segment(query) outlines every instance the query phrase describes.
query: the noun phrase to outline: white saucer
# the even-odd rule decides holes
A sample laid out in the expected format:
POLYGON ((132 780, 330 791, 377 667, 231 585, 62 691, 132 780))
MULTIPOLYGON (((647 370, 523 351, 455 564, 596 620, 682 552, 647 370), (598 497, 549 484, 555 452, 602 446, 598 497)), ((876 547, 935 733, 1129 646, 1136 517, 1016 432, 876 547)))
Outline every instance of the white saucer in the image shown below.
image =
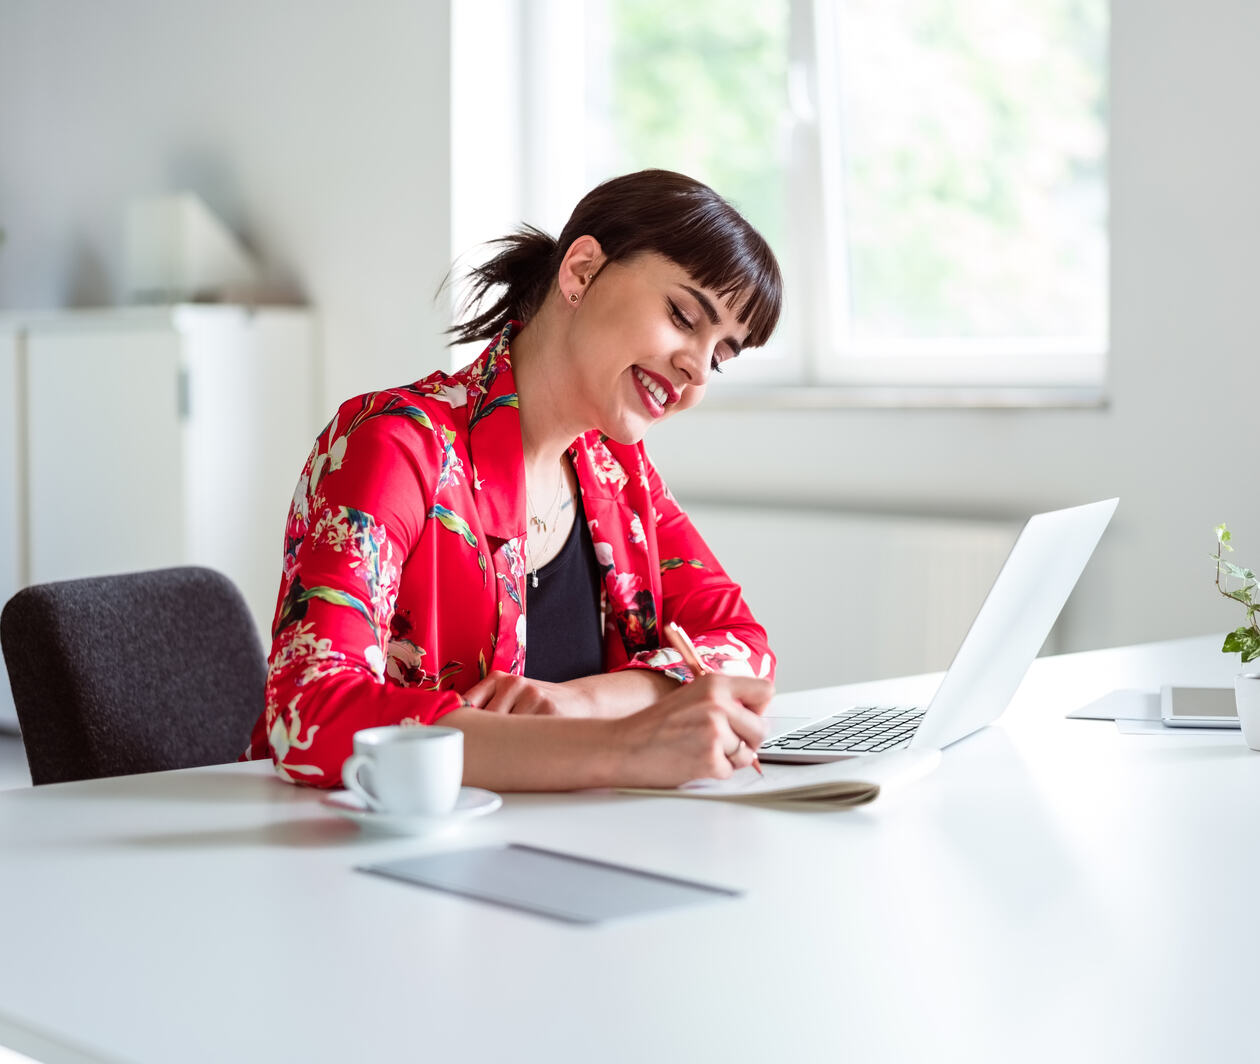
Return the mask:
POLYGON ((365 831, 384 834, 427 835, 449 830, 469 819, 491 813, 502 805, 502 796, 487 790, 470 787, 462 787, 454 809, 449 813, 435 816, 416 814, 390 814, 371 810, 357 794, 344 790, 333 791, 322 797, 321 802, 335 813, 355 822, 365 831))

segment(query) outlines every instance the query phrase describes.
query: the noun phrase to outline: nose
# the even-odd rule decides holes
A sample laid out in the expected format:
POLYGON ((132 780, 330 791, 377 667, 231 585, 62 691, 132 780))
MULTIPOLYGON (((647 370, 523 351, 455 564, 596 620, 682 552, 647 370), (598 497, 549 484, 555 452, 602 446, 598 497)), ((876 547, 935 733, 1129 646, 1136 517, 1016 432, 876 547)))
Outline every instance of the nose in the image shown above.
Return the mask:
POLYGON ((706 383, 710 375, 712 354, 706 350, 705 345, 696 343, 678 352, 673 360, 674 367, 684 376, 687 384, 698 386, 706 383))

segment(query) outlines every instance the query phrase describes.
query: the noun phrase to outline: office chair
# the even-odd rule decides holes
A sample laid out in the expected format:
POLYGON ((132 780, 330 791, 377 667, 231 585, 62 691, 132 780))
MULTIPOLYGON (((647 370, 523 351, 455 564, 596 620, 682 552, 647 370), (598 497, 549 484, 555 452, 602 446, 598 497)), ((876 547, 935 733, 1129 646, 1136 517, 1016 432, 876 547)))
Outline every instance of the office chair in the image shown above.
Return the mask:
POLYGON ((0 613, 0 638, 34 785, 231 762, 245 749, 251 727, 263 708, 266 661, 254 622, 239 591, 226 576, 206 568, 184 567, 34 585, 16 593, 0 613))

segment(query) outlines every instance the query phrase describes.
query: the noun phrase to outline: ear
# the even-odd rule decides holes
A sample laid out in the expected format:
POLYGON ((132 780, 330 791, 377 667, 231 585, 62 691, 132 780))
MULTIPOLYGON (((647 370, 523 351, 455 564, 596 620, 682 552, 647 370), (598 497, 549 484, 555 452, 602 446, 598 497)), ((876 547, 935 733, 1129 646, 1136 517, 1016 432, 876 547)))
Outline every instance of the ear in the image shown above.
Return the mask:
POLYGON ((566 252, 559 268, 557 280, 561 297, 567 305, 573 306, 579 302, 590 280, 604 263, 605 257, 597 239, 589 235, 583 235, 574 240, 566 252))

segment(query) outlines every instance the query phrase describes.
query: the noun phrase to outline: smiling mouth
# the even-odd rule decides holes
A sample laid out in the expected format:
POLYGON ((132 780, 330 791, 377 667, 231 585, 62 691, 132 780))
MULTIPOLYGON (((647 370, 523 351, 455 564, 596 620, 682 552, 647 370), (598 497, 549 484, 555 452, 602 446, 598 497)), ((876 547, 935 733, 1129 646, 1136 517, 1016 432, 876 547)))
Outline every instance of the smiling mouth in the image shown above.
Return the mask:
POLYGON ((664 409, 671 400, 670 394, 660 383, 636 366, 632 368, 635 379, 659 406, 664 409))

